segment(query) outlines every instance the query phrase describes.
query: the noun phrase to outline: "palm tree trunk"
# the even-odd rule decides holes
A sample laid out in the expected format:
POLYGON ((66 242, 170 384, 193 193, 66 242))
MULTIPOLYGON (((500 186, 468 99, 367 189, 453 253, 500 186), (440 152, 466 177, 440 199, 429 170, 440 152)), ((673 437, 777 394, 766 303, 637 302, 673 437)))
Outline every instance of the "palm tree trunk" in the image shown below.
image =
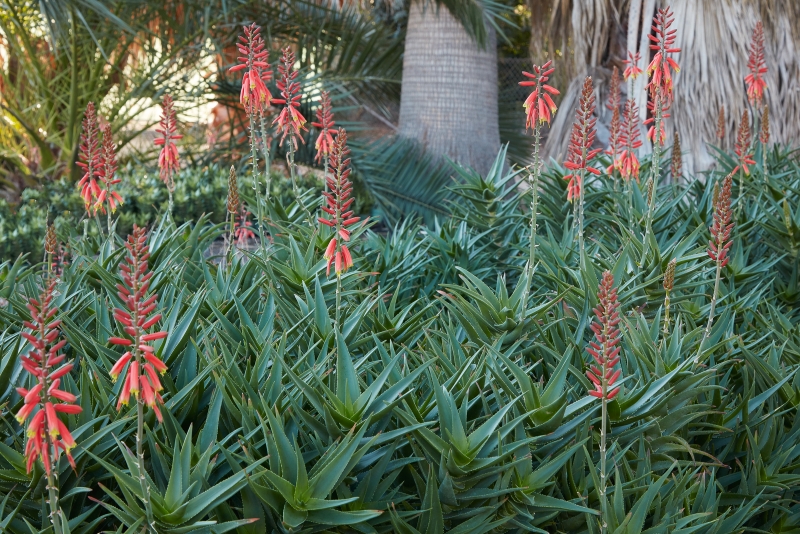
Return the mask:
POLYGON ((403 68, 401 101, 399 123, 399 135, 419 141, 433 155, 446 156, 461 164, 470 166, 483 173, 487 172, 500 147, 497 103, 498 99, 496 40, 494 29, 487 24, 487 44, 485 50, 481 48, 447 9, 418 1, 411 4, 408 21, 403 68))

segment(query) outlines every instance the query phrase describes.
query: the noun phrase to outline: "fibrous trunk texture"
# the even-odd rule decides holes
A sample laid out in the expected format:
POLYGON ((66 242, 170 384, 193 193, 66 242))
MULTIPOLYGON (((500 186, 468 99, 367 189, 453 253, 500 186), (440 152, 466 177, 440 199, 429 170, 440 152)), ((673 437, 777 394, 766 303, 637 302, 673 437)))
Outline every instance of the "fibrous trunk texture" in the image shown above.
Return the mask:
POLYGON ((404 57, 399 125, 399 135, 419 141, 434 156, 446 156, 461 164, 470 166, 483 173, 487 172, 498 152, 500 145, 497 102, 498 97, 496 39, 493 28, 487 24, 487 41, 485 49, 479 46, 447 9, 422 2, 412 2, 409 14, 404 57))

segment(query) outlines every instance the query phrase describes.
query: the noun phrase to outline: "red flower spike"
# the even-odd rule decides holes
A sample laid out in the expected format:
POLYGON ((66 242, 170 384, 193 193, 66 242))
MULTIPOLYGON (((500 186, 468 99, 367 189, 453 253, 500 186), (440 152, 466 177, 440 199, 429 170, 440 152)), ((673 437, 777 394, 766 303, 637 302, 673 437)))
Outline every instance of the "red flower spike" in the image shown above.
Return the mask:
POLYGON ((639 52, 633 53, 628 50, 628 55, 629 59, 624 61, 626 65, 623 75, 625 81, 635 80, 643 72, 639 65, 641 60, 639 52))
POLYGON ((158 160, 161 180, 165 183, 169 191, 174 191, 174 175, 180 168, 177 146, 174 141, 182 139, 183 136, 176 134, 177 128, 177 123, 173 100, 169 95, 165 95, 162 102, 162 113, 159 126, 155 131, 162 135, 156 138, 154 142, 158 146, 162 146, 158 160))
POLYGON ((113 190, 113 186, 120 183, 122 181, 116 178, 115 174, 117 170, 116 151, 116 146, 114 143, 112 129, 110 124, 106 124, 102 129, 103 134, 102 153, 102 166, 100 170, 99 177, 104 186, 99 195, 94 205, 94 212, 106 213, 106 208, 103 204, 108 203, 108 208, 112 213, 116 211, 117 206, 125 203, 119 193, 113 190))
POLYGON ((711 234, 711 240, 709 240, 708 255, 714 261, 719 263, 721 267, 725 267, 729 261, 728 253, 732 243, 730 236, 735 223, 731 221, 732 216, 731 207, 731 199, 732 183, 734 171, 725 177, 720 193, 715 206, 712 225, 709 229, 711 234))
POLYGON ((751 133, 749 123, 749 114, 747 110, 744 110, 740 124, 737 133, 737 137, 735 145, 735 152, 738 158, 738 163, 732 172, 735 173, 741 168, 747 175, 751 174, 748 165, 755 165, 751 148, 751 133))
POLYGON ((322 90, 320 105, 316 112, 317 122, 312 122, 312 126, 318 128, 320 132, 315 144, 316 154, 315 159, 318 163, 322 161, 324 157, 329 155, 334 143, 333 136, 337 133, 333 128, 335 123, 331 109, 331 102, 329 92, 322 90))
POLYGON ((567 159, 564 163, 565 167, 572 172, 563 178, 568 181, 568 201, 579 197, 582 186, 582 178, 581 171, 586 171, 596 175, 600 175, 600 170, 589 166, 589 162, 603 149, 591 149, 596 135, 596 119, 593 115, 595 108, 595 99, 592 82, 592 78, 587 76, 585 79, 571 135, 567 159))
MULTIPOLYGON (((655 143, 656 137, 655 124, 656 106, 662 104, 662 98, 660 94, 656 96, 655 101, 650 101, 646 104, 650 115, 647 119, 643 121, 644 125, 648 126, 647 138, 652 142, 655 143)), ((670 105, 664 101, 661 111, 661 119, 658 137, 658 142, 663 147, 666 141, 665 123, 663 119, 669 118, 671 116, 668 112, 670 105)))
POLYGON ((674 47, 677 31, 669 29, 674 21, 674 17, 669 7, 659 9, 654 19, 652 28, 654 35, 647 35, 653 43, 649 47, 656 53, 647 69, 651 78, 648 88, 654 100, 657 93, 662 95, 665 105, 671 103, 673 95, 673 83, 672 72, 678 72, 680 69, 677 63, 668 54, 680 52, 680 48, 674 47))
POLYGON ((337 275, 348 270, 354 264, 348 247, 344 243, 350 241, 350 232, 349 227, 359 222, 360 218, 353 216, 353 212, 350 208, 355 198, 350 198, 352 187, 349 177, 351 171, 346 131, 340 127, 330 157, 329 162, 332 172, 326 179, 329 191, 322 194, 326 198, 321 208, 323 212, 331 216, 330 220, 323 217, 317 219, 320 223, 333 228, 335 232, 324 253, 324 257, 327 261, 327 274, 330 275, 330 268, 333 263, 337 275))
POLYGON ((20 356, 22 367, 35 378, 36 384, 31 389, 17 388, 17 392, 24 398, 24 405, 15 416, 20 424, 30 419, 26 433, 28 440, 25 451, 27 471, 30 472, 36 459, 40 458, 49 476, 57 464, 62 450, 74 469, 75 464, 70 452, 76 444, 66 425, 58 417, 58 413, 77 414, 82 411, 81 407, 74 404, 77 400, 76 396, 60 389, 61 378, 70 372, 73 367, 72 363, 67 363, 54 370, 52 369, 64 361, 65 355, 59 353, 66 343, 66 339, 56 342, 59 336, 58 327, 61 321, 52 319, 58 310, 52 306, 53 294, 55 287, 55 280, 42 293, 38 300, 31 298, 27 307, 30 312, 30 321, 25 321, 25 327, 31 329, 32 333, 23 332, 23 336, 34 346, 27 356, 20 356))
POLYGON ((102 175, 103 159, 100 144, 98 120, 94 103, 90 101, 87 106, 82 124, 82 132, 80 138, 79 154, 77 164, 85 172, 78 183, 87 213, 91 213, 91 207, 96 204, 96 199, 101 195, 101 189, 97 182, 98 178, 102 175))
POLYGON ((294 70, 295 56, 290 47, 285 47, 282 51, 281 64, 277 67, 281 78, 276 84, 281 93, 282 99, 272 99, 273 104, 285 105, 273 122, 278 125, 277 131, 282 134, 281 143, 289 136, 296 149, 298 139, 303 142, 301 131, 308 131, 305 126, 306 120, 299 110, 302 94, 300 94, 301 85, 296 80, 299 73, 294 70))
POLYGON ((613 276, 610 271, 604 271, 597 293, 599 304, 593 311, 597 317, 590 327, 595 336, 595 341, 590 342, 587 351, 592 357, 596 365, 591 365, 586 373, 593 385, 594 389, 588 391, 589 395, 599 398, 609 400, 613 399, 619 392, 619 387, 613 387, 621 375, 621 371, 612 369, 619 361, 621 334, 618 325, 620 321, 619 312, 619 304, 613 276))
POLYGON ((122 377, 123 385, 117 404, 118 410, 129 402, 131 395, 138 399, 141 393, 144 403, 153 410, 161 421, 161 413, 156 403, 162 400, 159 392, 164 389, 157 377, 157 373, 163 374, 167 369, 166 364, 155 355, 155 348, 148 343, 167 337, 167 331, 148 332, 161 317, 161 314, 152 314, 156 306, 157 294, 147 295, 153 273, 148 270, 149 251, 146 243, 147 235, 143 227, 134 226, 133 234, 129 235, 126 245, 128 253, 120 267, 121 275, 124 285, 117 285, 120 290, 118 294, 124 303, 125 309, 117 308, 113 310, 114 317, 122 326, 128 337, 111 337, 108 341, 112 344, 130 347, 130 351, 125 353, 108 372, 114 381, 122 377))
POLYGON ((750 47, 750 53, 747 66, 750 73, 744 79, 747 89, 748 99, 752 105, 760 108, 763 101, 764 91, 766 84, 764 77, 767 71, 765 59, 765 42, 762 22, 758 21, 753 31, 750 47))
POLYGON ((519 82, 519 86, 534 87, 533 92, 528 97, 523 105, 526 111, 526 128, 532 128, 538 123, 550 123, 552 116, 556 111, 557 107, 554 103, 550 95, 560 95, 559 91, 546 83, 549 79, 549 75, 555 70, 552 66, 552 59, 541 66, 533 65, 533 73, 523 71, 523 75, 530 79, 519 82))
POLYGON ((619 104, 620 106, 620 83, 619 72, 616 65, 613 70, 610 82, 609 95, 608 101, 606 107, 612 111, 612 118, 609 127, 609 146, 605 153, 611 156, 612 164, 607 168, 606 173, 611 174, 615 164, 620 146, 621 122, 619 104))
POLYGON ((638 126, 638 108, 633 100, 628 100, 625 105, 621 129, 619 142, 622 148, 621 153, 615 164, 621 175, 624 179, 628 180, 632 177, 639 181, 639 171, 640 165, 637 156, 637 150, 642 144, 640 138, 640 130, 638 126))
POLYGON ((266 110, 270 103, 272 96, 266 86, 265 82, 269 82, 272 77, 272 72, 267 61, 268 55, 264 41, 260 34, 261 28, 253 22, 250 26, 243 26, 244 35, 239 37, 240 41, 237 45, 238 50, 242 55, 238 57, 239 63, 229 69, 229 73, 244 70, 240 95, 240 102, 248 113, 253 113, 266 110))
POLYGON ((614 66, 610 80, 608 101, 606 104, 607 109, 612 111, 619 108, 620 104, 620 80, 618 67, 614 66))

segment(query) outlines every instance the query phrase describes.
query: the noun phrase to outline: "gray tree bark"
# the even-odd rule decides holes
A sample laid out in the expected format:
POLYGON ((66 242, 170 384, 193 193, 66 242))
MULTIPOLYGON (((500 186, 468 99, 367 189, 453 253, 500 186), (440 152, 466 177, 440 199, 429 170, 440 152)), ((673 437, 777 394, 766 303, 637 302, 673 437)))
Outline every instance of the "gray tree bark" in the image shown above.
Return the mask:
POLYGON ((494 29, 487 25, 488 35, 486 49, 479 47, 462 26, 445 7, 438 8, 432 3, 417 1, 411 3, 408 20, 402 78, 399 135, 419 141, 431 155, 447 157, 463 165, 472 167, 485 174, 495 159, 500 146, 498 118, 498 97, 496 39, 494 29))

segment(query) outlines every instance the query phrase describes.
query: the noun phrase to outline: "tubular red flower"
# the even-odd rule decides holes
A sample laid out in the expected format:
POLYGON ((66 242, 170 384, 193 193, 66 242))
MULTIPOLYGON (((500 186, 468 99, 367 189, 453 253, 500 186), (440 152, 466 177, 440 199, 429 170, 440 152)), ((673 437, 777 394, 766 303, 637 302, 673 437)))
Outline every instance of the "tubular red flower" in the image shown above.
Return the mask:
POLYGON ((162 113, 159 126, 155 131, 162 135, 156 138, 154 142, 158 146, 162 146, 158 160, 161 180, 165 183, 169 191, 174 191, 174 174, 179 170, 180 166, 178 156, 178 150, 175 141, 182 139, 183 136, 176 133, 177 129, 177 123, 173 100, 169 95, 165 95, 162 101, 162 113))
POLYGON ((277 131, 281 133, 281 144, 288 135, 296 148, 298 139, 303 142, 301 131, 308 131, 305 126, 306 120, 299 110, 302 94, 300 94, 301 85, 296 80, 299 73, 294 70, 295 56, 290 47, 285 47, 282 51, 281 64, 277 67, 281 78, 276 84, 281 93, 282 98, 272 100, 273 104, 285 105, 273 123, 278 125, 277 131))
POLYGON ((680 52, 680 49, 674 46, 677 30, 669 29, 675 19, 669 7, 659 9, 654 19, 652 27, 654 35, 647 35, 653 43, 649 47, 656 53, 647 70, 651 78, 648 88, 653 99, 655 99, 657 93, 662 95, 665 106, 671 103, 673 95, 673 81, 671 71, 679 72, 679 66, 668 54, 680 52))
POLYGON ((104 186, 97 198, 94 204, 94 212, 106 213, 106 208, 103 203, 108 203, 108 208, 112 213, 116 211, 117 205, 123 204, 123 200, 119 193, 113 190, 113 186, 120 183, 120 179, 115 178, 115 174, 117 170, 116 151, 116 145, 114 144, 111 124, 107 124, 102 128, 103 138, 101 158, 102 164, 98 177, 104 186))
POLYGON ((350 197, 352 190, 352 184, 349 179, 351 169, 349 168, 350 160, 348 156, 350 152, 347 146, 347 135, 344 129, 340 128, 330 156, 330 166, 333 172, 326 178, 329 191, 324 192, 325 202, 321 208, 324 213, 330 215, 330 219, 319 217, 318 222, 334 229, 335 233, 327 247, 324 257, 327 261, 327 274, 330 275, 330 268, 333 263, 337 275, 353 266, 352 257, 349 250, 345 244, 350 238, 350 232, 349 227, 357 223, 361 218, 353 216, 353 212, 350 208, 354 200, 350 197))
POLYGON ((621 374, 621 370, 614 371, 614 367, 619 361, 621 333, 618 327, 620 321, 619 312, 619 304, 613 276, 610 271, 604 271, 597 293, 599 304, 593 311, 597 317, 590 327, 595 336, 595 341, 590 342, 586 350, 592 357, 596 365, 591 365, 586 373, 595 388, 588 391, 589 395, 599 398, 612 399, 619 393, 620 387, 613 387, 621 374))
POLYGON ((747 89, 748 99, 752 105, 760 108, 763 101, 764 91, 766 84, 764 77, 767 71, 765 59, 765 47, 763 27, 762 22, 758 21, 753 31, 750 47, 750 53, 747 66, 749 73, 744 79, 747 89))
POLYGON ((72 369, 72 364, 66 364, 53 372, 52 367, 64 360, 65 356, 57 353, 66 344, 65 340, 56 342, 59 335, 57 328, 60 324, 60 320, 52 320, 57 310, 52 304, 55 280, 42 293, 38 300, 31 298, 28 307, 31 319, 25 322, 25 326, 34 332, 23 337, 32 342, 33 350, 26 356, 21 357, 22 366, 35 378, 36 384, 29 390, 22 388, 16 389, 23 398, 24 405, 15 416, 21 424, 30 418, 26 434, 29 439, 25 452, 28 473, 37 458, 41 458, 47 474, 51 474, 59 459, 61 450, 65 453, 71 465, 75 466, 70 451, 76 444, 67 427, 58 417, 58 413, 76 414, 82 411, 80 406, 75 405, 77 397, 69 392, 59 389, 62 377, 72 369))
POLYGON ((712 260, 719 263, 721 268, 726 266, 729 260, 728 253, 732 243, 730 239, 731 233, 735 223, 731 219, 732 215, 731 210, 731 201, 732 183, 734 171, 725 177, 715 207, 712 226, 709 229, 712 237, 709 241, 708 254, 712 260))
POLYGON ((639 171, 640 165, 637 156, 637 150, 641 145, 638 113, 638 109, 634 100, 628 100, 625 105, 623 118, 620 135, 620 144, 622 147, 621 153, 615 164, 622 177, 627 180, 632 177, 639 181, 639 171))
POLYGON ((333 129, 335 124, 332 113, 330 96, 327 91, 322 91, 320 105, 316 112, 317 122, 312 123, 313 126, 319 129, 320 133, 315 144, 316 154, 315 159, 318 163, 322 161, 324 157, 329 155, 334 143, 333 137, 337 132, 333 129))
POLYGON ((741 168, 747 175, 751 174, 748 165, 755 165, 751 148, 751 133, 749 123, 749 114, 747 110, 744 110, 740 124, 737 133, 737 137, 735 145, 735 152, 739 162, 732 172, 735 173, 741 168))
MULTIPOLYGON (((118 410, 129 402, 131 394, 138 399, 140 392, 161 391, 163 387, 160 382, 155 383, 146 370, 151 365, 163 373, 167 370, 166 364, 154 354, 154 348, 145 343, 167 337, 166 331, 147 332, 161 319, 161 314, 152 314, 156 306, 157 294, 147 295, 153 273, 148 268, 149 251, 146 243, 147 235, 143 228, 134 225, 133 234, 128 236, 126 246, 128 254, 120 267, 121 275, 124 285, 119 293, 127 309, 115 308, 114 317, 122 326, 128 337, 109 337, 109 343, 131 347, 130 351, 125 353, 114 365, 109 372, 114 382, 121 376, 124 382, 117 404, 118 410)), ((161 412, 155 408, 157 418, 161 419, 161 412)), ((149 400, 144 403, 153 408, 149 400)))
POLYGON ((533 91, 528 97, 523 105, 526 111, 526 128, 534 127, 537 123, 550 123, 552 116, 556 111, 557 107, 554 103, 550 95, 560 95, 559 91, 546 83, 550 76, 555 70, 552 66, 552 59, 541 66, 533 65, 533 73, 523 71, 523 75, 530 79, 519 82, 519 86, 525 86, 534 87, 533 91))
POLYGON ((595 99, 591 77, 586 77, 584 83, 570 139, 567 159, 564 163, 565 167, 572 172, 563 178, 568 181, 568 201, 579 197, 582 186, 582 172, 586 171, 596 175, 600 174, 600 170, 589 166, 589 162, 603 149, 591 149, 596 135, 596 119, 593 115, 595 110, 595 99))
POLYGON ((656 95, 655 101, 648 101, 647 106, 650 116, 642 123, 648 127, 647 137, 651 142, 656 143, 656 136, 660 145, 663 146, 666 141, 666 135, 664 119, 671 117, 668 111, 670 106, 667 102, 662 100, 661 94, 656 95), (661 105, 661 118, 658 136, 656 134, 656 127, 655 120, 657 111, 656 107, 661 105))
POLYGON ((237 58, 240 63, 230 68, 229 72, 244 70, 240 95, 240 101, 248 114, 266 110, 270 103, 272 96, 264 83, 271 80, 272 72, 267 61, 268 55, 264 41, 260 34, 261 28, 253 22, 250 26, 243 26, 243 35, 239 36, 239 42, 236 47, 241 55, 237 58))
POLYGON ((89 102, 86 108, 84 118, 82 122, 82 132, 80 138, 79 154, 77 164, 85 172, 78 183, 81 189, 81 193, 87 212, 91 214, 91 209, 102 192, 97 182, 98 178, 102 176, 103 159, 100 147, 99 130, 98 121, 94 102, 89 102))
POLYGON ((639 52, 633 53, 628 50, 628 55, 629 59, 624 61, 626 65, 623 75, 625 81, 634 80, 643 72, 639 65, 641 60, 639 52))

